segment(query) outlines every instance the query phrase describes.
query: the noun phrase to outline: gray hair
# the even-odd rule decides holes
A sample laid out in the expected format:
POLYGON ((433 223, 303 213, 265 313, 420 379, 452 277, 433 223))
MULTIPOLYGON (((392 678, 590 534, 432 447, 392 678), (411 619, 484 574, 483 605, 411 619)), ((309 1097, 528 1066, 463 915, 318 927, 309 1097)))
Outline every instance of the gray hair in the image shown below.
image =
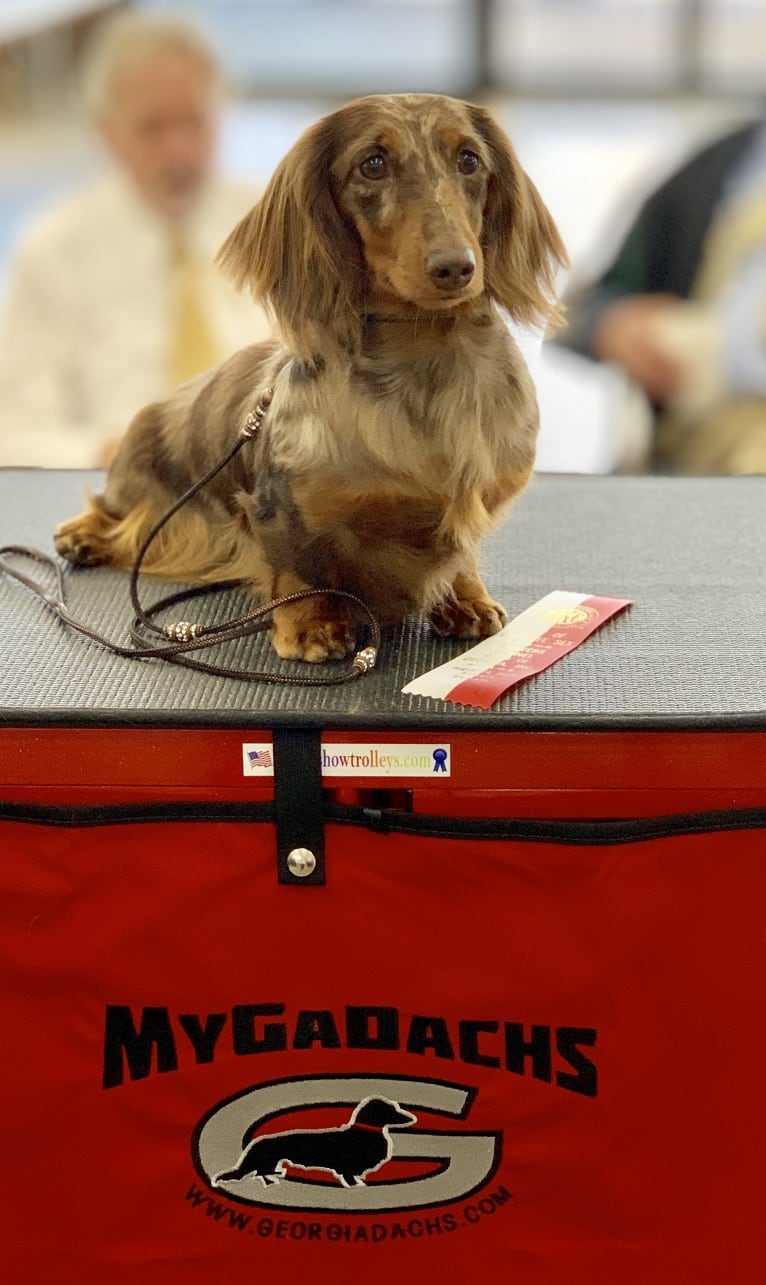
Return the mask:
POLYGON ((140 64, 167 50, 182 50, 194 56, 209 70, 211 77, 219 88, 222 83, 222 73, 216 56, 203 32, 184 16, 168 14, 144 14, 127 11, 100 24, 86 50, 81 72, 81 87, 86 109, 95 120, 108 114, 113 102, 114 83, 118 72, 127 66, 140 64))

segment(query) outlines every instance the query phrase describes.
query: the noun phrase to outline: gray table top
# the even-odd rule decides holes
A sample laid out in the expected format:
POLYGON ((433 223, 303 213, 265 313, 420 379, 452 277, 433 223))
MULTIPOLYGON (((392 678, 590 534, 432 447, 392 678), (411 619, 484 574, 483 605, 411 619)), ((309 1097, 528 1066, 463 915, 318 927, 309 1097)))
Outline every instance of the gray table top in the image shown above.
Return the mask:
MULTIPOLYGON (((633 605, 548 670, 514 688, 488 712, 401 692, 404 683, 463 651, 470 644, 439 641, 418 618, 385 633, 378 668, 355 683, 335 688, 278 687, 198 674, 163 662, 119 658, 67 630, 30 593, 0 574, 0 720, 7 726, 303 726, 337 728, 537 730, 694 727, 766 729, 766 522, 766 478, 702 479, 558 477, 541 474, 533 482, 502 527, 485 545, 484 568, 488 585, 513 617, 554 588, 633 600, 633 605)), ((95 473, 0 469, 0 543, 29 544, 51 553, 54 526, 80 509, 86 488, 98 491, 102 475, 95 473)), ((127 576, 109 569, 65 569, 71 610, 98 630, 126 643, 131 616, 127 576)), ((314 673, 316 667, 281 663, 262 634, 239 641, 220 653, 223 663, 287 673, 314 673)), ((208 623, 243 607, 243 595, 233 592, 194 611, 208 623)), ((148 601, 168 591, 168 586, 151 580, 143 592, 148 601)))

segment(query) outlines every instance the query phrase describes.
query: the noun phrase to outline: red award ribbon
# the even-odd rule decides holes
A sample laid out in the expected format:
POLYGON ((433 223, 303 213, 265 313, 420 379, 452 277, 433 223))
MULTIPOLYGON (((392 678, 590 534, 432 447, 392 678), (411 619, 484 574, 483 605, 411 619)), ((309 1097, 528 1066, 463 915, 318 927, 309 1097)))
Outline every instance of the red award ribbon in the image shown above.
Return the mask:
POLYGON ((488 708, 507 690, 519 682, 544 670, 576 647, 607 620, 630 604, 630 600, 554 591, 515 618, 499 634, 485 640, 456 659, 414 680, 404 688, 404 692, 434 696, 454 703, 488 708))

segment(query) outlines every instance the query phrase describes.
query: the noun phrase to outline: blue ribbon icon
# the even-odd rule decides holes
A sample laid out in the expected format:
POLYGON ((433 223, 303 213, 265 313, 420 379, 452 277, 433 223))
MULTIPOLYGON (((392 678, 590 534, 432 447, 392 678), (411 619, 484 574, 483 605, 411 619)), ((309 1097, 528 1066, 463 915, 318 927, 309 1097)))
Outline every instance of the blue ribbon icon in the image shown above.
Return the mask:
POLYGON ((438 773, 441 772, 446 774, 447 770, 446 766, 446 762, 448 755, 448 750, 441 748, 439 748, 433 751, 434 767, 434 773, 438 773))

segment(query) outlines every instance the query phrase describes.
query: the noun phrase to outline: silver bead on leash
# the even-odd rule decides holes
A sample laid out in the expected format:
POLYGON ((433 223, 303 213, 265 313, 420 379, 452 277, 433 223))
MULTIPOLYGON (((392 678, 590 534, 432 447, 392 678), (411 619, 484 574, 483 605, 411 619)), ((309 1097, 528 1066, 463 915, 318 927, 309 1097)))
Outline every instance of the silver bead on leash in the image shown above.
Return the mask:
POLYGON ((272 401, 274 392, 273 387, 267 387, 262 392, 255 409, 248 412, 240 432, 240 437, 247 439, 253 439, 258 435, 265 415, 272 401))
POLYGON ((353 672, 363 674, 374 668, 377 660, 377 650, 372 647, 367 647, 362 649, 354 655, 351 668, 353 672))
POLYGON ((162 628, 163 634, 171 640, 178 642, 187 642, 200 636, 203 630, 202 626, 198 623, 186 621, 177 621, 179 622, 167 623, 162 628))

